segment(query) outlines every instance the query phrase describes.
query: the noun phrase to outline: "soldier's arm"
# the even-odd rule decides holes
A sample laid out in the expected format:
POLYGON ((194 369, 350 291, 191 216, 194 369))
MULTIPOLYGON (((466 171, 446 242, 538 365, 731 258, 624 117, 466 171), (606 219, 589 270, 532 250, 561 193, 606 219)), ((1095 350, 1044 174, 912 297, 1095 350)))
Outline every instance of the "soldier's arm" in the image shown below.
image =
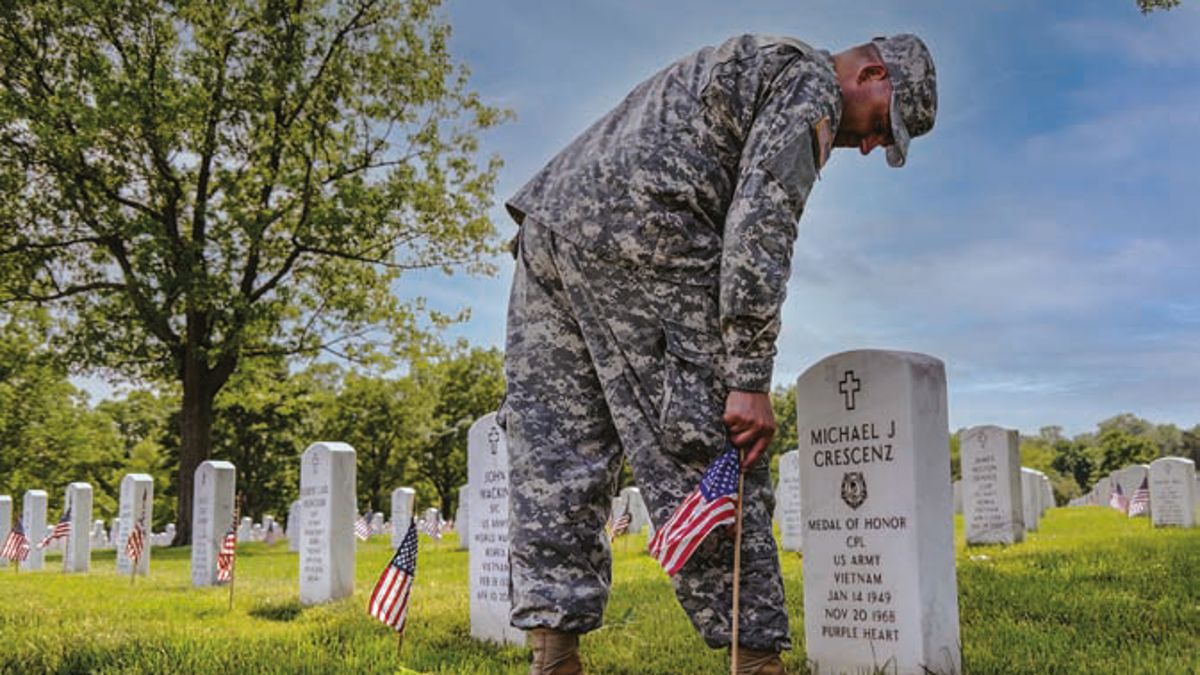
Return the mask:
MULTIPOLYGON (((738 184, 726 216, 720 278, 720 322, 725 354, 722 376, 729 388, 752 392, 769 392, 781 309, 786 293, 793 245, 797 235, 797 224, 816 176, 812 126, 820 109, 801 91, 783 91, 769 98, 757 115, 743 149, 738 184)), ((776 81, 787 81, 787 70, 776 81)), ((812 67, 802 62, 796 68, 812 67)))
MULTIPOLYGON (((725 353, 723 379, 731 389, 723 420, 730 432, 730 441, 743 452, 743 467, 752 465, 773 439, 775 424, 769 397, 779 319, 790 273, 790 262, 799 219, 817 173, 812 123, 819 109, 796 87, 776 93, 757 115, 743 150, 738 184, 725 223, 720 286, 720 320, 725 353)), ((776 81, 787 85, 789 73, 785 71, 776 81)), ((793 67, 801 70, 812 65, 799 62, 793 67)))

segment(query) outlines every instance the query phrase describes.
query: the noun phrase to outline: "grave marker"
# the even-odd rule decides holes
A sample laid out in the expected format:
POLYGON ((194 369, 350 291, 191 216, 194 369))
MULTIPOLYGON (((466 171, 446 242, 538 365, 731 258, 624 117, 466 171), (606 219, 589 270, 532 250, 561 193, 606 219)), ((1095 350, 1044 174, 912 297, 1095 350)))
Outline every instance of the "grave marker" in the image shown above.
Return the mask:
POLYGON ((42 539, 47 533, 47 510, 48 494, 42 490, 29 490, 24 493, 22 512, 21 516, 30 547, 28 555, 25 561, 20 562, 20 571, 31 570, 41 570, 44 566, 44 550, 39 545, 42 539))
POLYGON ((289 552, 295 553, 300 551, 301 540, 300 531, 300 500, 295 500, 290 505, 286 531, 289 544, 289 552))
POLYGON ((808 369, 797 381, 797 423, 800 442, 804 555, 803 591, 807 655, 813 670, 823 675, 883 671, 899 675, 962 672, 954 552, 954 537, 944 365, 935 358, 913 353, 867 350, 831 355, 808 369))
POLYGON ((192 586, 197 587, 218 585, 217 574, 217 557, 227 532, 233 523, 236 488, 236 469, 232 462, 209 460, 201 463, 194 473, 194 489, 191 564, 192 586))
POLYGON ((963 433, 960 440, 960 450, 963 491, 964 528, 967 544, 1012 544, 1023 542, 1025 537, 1025 526, 1023 496, 1019 454, 1019 433, 1015 430, 1003 429, 997 426, 975 426, 963 433))
POLYGON ((415 489, 402 487, 396 489, 392 492, 391 507, 391 524, 392 528, 391 539, 391 547, 398 547, 401 543, 413 518, 415 507, 415 489))
POLYGON ((1195 464, 1191 459, 1176 457, 1162 457, 1150 463, 1149 480, 1151 515, 1152 524, 1156 527, 1170 526, 1191 528, 1197 526, 1197 494, 1195 477, 1195 464))
MULTIPOLYGON (((12 526, 12 498, 8 495, 0 495, 0 547, 6 541, 12 526)), ((8 559, 0 556, 0 568, 6 567, 8 563, 8 559)))
POLYGON ((504 644, 524 645, 525 632, 510 626, 509 615, 511 610, 508 529, 509 506, 508 475, 508 453, 503 431, 497 426, 493 412, 477 420, 470 428, 468 439, 468 484, 471 488, 469 528, 472 540, 469 549, 470 566, 471 634, 473 638, 504 644))
POLYGON ((356 514, 356 452, 349 444, 317 442, 311 445, 304 451, 301 460, 300 496, 301 500, 300 602, 305 605, 322 603, 353 594, 356 551, 354 529, 356 514))
POLYGON ((470 493, 471 489, 469 484, 460 486, 458 507, 454 519, 455 526, 459 539, 459 550, 470 550, 470 493))
POLYGON ((775 519, 779 525, 782 541, 782 550, 798 552, 802 551, 803 531, 800 467, 800 450, 792 450, 781 455, 778 463, 779 481, 776 492, 776 506, 775 519))
POLYGON ((147 474, 134 473, 124 475, 120 485, 120 493, 118 523, 113 526, 119 532, 113 537, 112 544, 116 550, 116 560, 118 575, 129 575, 131 571, 131 561, 125 551, 128 539, 136 522, 141 522, 145 529, 143 551, 138 562, 137 574, 148 576, 151 547, 150 542, 150 530, 153 519, 153 478, 147 474))
POLYGON ((92 521, 93 509, 93 489, 88 483, 74 482, 68 485, 65 496, 65 502, 70 510, 70 531, 67 537, 63 554, 63 568, 65 572, 89 572, 90 566, 91 539, 87 524, 92 521))

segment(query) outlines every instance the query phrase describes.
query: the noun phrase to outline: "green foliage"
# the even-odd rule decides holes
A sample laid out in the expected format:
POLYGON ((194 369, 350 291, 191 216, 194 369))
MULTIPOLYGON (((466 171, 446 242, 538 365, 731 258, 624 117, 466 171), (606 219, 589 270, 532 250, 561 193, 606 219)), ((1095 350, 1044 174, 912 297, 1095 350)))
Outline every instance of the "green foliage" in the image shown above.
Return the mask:
POLYGON ((787 386, 777 386, 771 393, 771 404, 775 419, 776 431, 767 451, 770 457, 776 457, 799 447, 797 423, 796 388, 794 383, 787 386))
POLYGON ((1182 0, 1137 0, 1138 7, 1143 14, 1147 14, 1160 9, 1167 10, 1179 6, 1182 0))
POLYGON ((1132 464, 1143 464, 1154 460, 1158 455, 1158 451, 1153 442, 1146 438, 1133 436, 1126 432, 1115 428, 1111 428, 1103 433, 1100 440, 1101 459, 1100 468, 1100 476, 1132 464))
POLYGON ((42 489, 48 493, 51 514, 61 508, 66 482, 90 482, 97 491, 95 502, 97 510, 115 510, 115 503, 103 489, 113 472, 130 463, 130 458, 122 454, 119 441, 106 415, 88 408, 85 396, 68 382, 66 368, 45 345, 50 329, 42 312, 16 313, 0 312, 0 494, 11 494, 18 505, 25 490, 42 489))
POLYGON ((483 415, 497 410, 504 396, 503 358, 499 350, 472 348, 436 362, 416 375, 432 385, 436 396, 418 472, 421 477, 433 487, 440 501, 439 509, 444 516, 455 512, 459 488, 467 480, 467 439, 470 426, 483 415))
POLYGON ((331 366, 320 366, 292 375, 282 363, 273 364, 264 361, 251 364, 235 375, 216 399, 217 416, 213 432, 213 458, 234 463, 242 514, 260 522, 263 515, 273 514, 277 520, 286 519, 292 501, 298 498, 299 472, 299 457, 308 444, 320 438, 316 431, 322 414, 330 404, 332 393, 322 378, 331 370, 331 366))
POLYGON ((341 391, 333 402, 323 426, 322 437, 350 443, 357 451, 359 511, 390 512, 391 492, 397 487, 413 483, 417 478, 416 469, 429 434, 429 425, 437 395, 436 388, 411 375, 395 380, 357 376, 352 374, 346 378, 341 391))
POLYGON ((0 222, 13 225, 0 229, 0 305, 46 305, 64 325, 53 337, 76 368, 180 384, 179 513, 184 540, 189 529, 191 470, 208 455, 215 396, 246 359, 336 354, 361 363, 376 363, 392 354, 406 354, 447 316, 427 315, 419 300, 406 301, 391 292, 402 273, 417 268, 490 272, 489 255, 499 247, 486 214, 500 162, 494 158, 477 167, 478 133, 508 118, 466 89, 467 71, 454 63, 448 50, 449 27, 437 17, 438 0, 317 0, 305 3, 247 0, 164 3, 148 0, 29 0, 0 8, 0 222))

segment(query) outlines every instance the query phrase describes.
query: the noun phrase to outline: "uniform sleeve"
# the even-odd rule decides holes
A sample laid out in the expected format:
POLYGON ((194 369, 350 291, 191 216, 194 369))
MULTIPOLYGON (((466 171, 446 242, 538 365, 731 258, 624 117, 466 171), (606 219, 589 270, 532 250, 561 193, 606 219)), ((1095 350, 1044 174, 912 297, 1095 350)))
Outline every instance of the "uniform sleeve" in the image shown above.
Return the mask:
POLYGON ((725 352, 722 376, 731 389, 765 392, 770 390, 776 340, 780 326, 780 312, 785 297, 798 221, 816 176, 811 125, 816 109, 800 85, 787 89, 789 79, 803 77, 796 63, 775 80, 782 83, 780 91, 770 94, 751 127, 742 152, 738 181, 726 218, 720 276, 720 323, 725 352))

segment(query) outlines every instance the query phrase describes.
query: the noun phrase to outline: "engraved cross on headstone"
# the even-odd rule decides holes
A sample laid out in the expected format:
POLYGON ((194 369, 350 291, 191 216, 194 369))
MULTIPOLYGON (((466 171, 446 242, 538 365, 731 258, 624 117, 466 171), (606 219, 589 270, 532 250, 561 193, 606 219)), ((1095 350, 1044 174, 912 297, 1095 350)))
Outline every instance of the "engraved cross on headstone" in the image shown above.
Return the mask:
POLYGON ((854 377, 854 371, 850 370, 845 372, 843 380, 839 384, 839 392, 843 394, 845 398, 845 406, 847 410, 854 410, 856 402, 855 399, 855 394, 861 390, 861 380, 854 377))
POLYGON ((500 438, 500 433, 497 426, 492 426, 488 433, 487 439, 488 439, 491 454, 495 455, 497 453, 498 445, 500 438))

